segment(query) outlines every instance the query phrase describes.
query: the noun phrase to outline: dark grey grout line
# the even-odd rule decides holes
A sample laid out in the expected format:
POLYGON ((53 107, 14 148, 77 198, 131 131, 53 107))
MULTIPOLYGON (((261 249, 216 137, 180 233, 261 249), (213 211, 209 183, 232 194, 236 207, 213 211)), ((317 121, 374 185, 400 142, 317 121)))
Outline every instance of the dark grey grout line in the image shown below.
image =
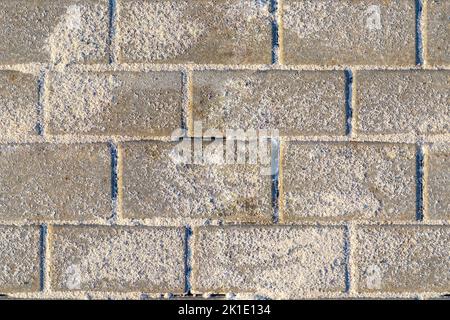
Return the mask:
POLYGON ((109 62, 110 64, 115 63, 117 58, 115 55, 115 50, 114 46, 116 34, 116 29, 117 7, 117 0, 109 0, 109 36, 108 40, 109 52, 109 62))
POLYGON ((38 99, 37 110, 38 120, 36 124, 36 130, 39 136, 43 136, 44 134, 44 108, 45 84, 46 74, 45 70, 41 70, 39 74, 38 81, 38 99))
POLYGON ((272 15, 272 23, 271 27, 272 31, 272 64, 279 64, 280 62, 280 27, 278 21, 279 0, 270 0, 270 11, 272 15))
POLYGON ((279 222, 279 201, 280 197, 279 190, 279 185, 280 163, 280 154, 281 150, 280 145, 280 141, 281 140, 277 139, 271 142, 272 147, 271 151, 272 157, 271 161, 272 171, 272 197, 273 219, 273 223, 276 224, 279 222))
POLYGON ((416 221, 423 221, 424 217, 424 160, 424 153, 423 146, 419 143, 416 148, 416 221))
POLYGON ((416 26, 415 30, 416 36, 416 64, 422 66, 423 66, 424 62, 424 58, 423 37, 422 29, 423 23, 423 0, 416 0, 415 6, 416 20, 416 26))
POLYGON ((192 230, 190 226, 186 226, 185 233, 184 263, 185 271, 185 294, 187 295, 191 295, 191 282, 192 266, 191 264, 192 252, 191 248, 192 230))
POLYGON ((350 237, 351 239, 350 229, 348 225, 347 225, 344 230, 344 245, 345 267, 345 291, 346 293, 350 293, 351 287, 351 267, 350 263, 351 263, 350 259, 351 249, 351 242, 350 237))
POLYGON ((353 73, 351 69, 346 69, 345 72, 345 104, 346 126, 346 134, 347 136, 351 136, 353 132, 352 124, 353 112, 352 97, 353 99, 353 73))
POLYGON ((39 273, 40 285, 40 291, 44 291, 46 288, 46 280, 47 265, 46 256, 48 248, 47 249, 48 227, 45 223, 40 226, 40 242, 39 259, 40 269, 39 273))
POLYGON ((181 117, 180 122, 182 131, 184 132, 184 136, 187 136, 188 124, 189 116, 190 109, 189 111, 189 106, 191 102, 192 97, 190 95, 190 79, 191 75, 189 70, 183 70, 182 73, 182 85, 183 99, 181 111, 181 117))
POLYGON ((119 174, 118 169, 119 171, 118 147, 115 143, 109 142, 111 157, 111 198, 113 205, 113 210, 111 219, 118 218, 119 206, 119 201, 118 196, 119 188, 118 184, 119 174))

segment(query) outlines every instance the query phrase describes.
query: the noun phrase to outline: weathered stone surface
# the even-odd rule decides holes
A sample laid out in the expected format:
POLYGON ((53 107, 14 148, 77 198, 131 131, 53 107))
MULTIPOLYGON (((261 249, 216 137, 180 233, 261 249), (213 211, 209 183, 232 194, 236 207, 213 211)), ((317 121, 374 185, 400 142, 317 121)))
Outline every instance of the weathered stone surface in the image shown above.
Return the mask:
POLYGON ((369 0, 283 0, 283 37, 285 56, 285 63, 290 64, 323 64, 327 65, 344 64, 371 65, 415 65, 415 0, 393 0, 389 1, 379 0, 375 1, 369 0))
POLYGON ((433 152, 428 156, 427 171, 428 182, 426 180, 426 189, 428 192, 427 205, 429 218, 434 219, 450 219, 450 151, 445 152, 433 152))
POLYGON ((272 44, 271 18, 269 10, 269 1, 214 0, 192 1, 177 0, 173 1, 163 0, 120 0, 118 22, 120 53, 120 60, 124 62, 147 62, 186 63, 241 64, 270 63, 272 44))
POLYGON ((39 62, 67 63, 72 62, 91 63, 108 62, 108 50, 107 46, 109 31, 108 0, 38 0, 34 1, 24 0, 9 0, 0 2, 0 64, 11 64, 39 62))
POLYGON ((35 136, 39 133, 36 127, 38 123, 38 80, 35 76, 14 71, 0 71, 0 123, 2 139, 6 139, 16 141, 29 136, 35 136))
POLYGON ((358 219, 381 220, 414 220, 416 192, 415 181, 416 171, 415 146, 402 144, 360 143, 299 143, 291 142, 283 147, 281 190, 281 209, 282 219, 290 220, 301 219, 358 219))
POLYGON ((449 268, 450 252, 450 228, 446 226, 371 226, 360 228, 357 232, 357 242, 355 259, 357 274, 358 291, 365 292, 448 292, 450 288, 450 272, 449 268))
POLYGON ((428 63, 434 65, 446 65, 450 64, 450 26, 449 22, 450 10, 450 2, 445 0, 429 0, 426 4, 426 36, 425 57, 428 63))
POLYGON ((28 227, 0 226, 0 292, 3 293, 23 291, 38 291, 40 286, 40 262, 39 257, 40 247, 40 234, 39 227, 28 227))
POLYGON ((52 227, 50 231, 51 259, 50 269, 51 287, 56 290, 127 291, 160 292, 171 292, 180 293, 184 291, 184 228, 152 227, 142 227, 62 226, 60 227, 52 227))
POLYGON ((147 72, 143 73, 131 72, 101 72, 97 73, 53 73, 50 77, 49 100, 48 132, 52 134, 74 133, 104 135, 145 136, 156 136, 165 135, 170 136, 173 131, 181 127, 182 99, 182 78, 180 72, 147 72))
POLYGON ((450 89, 450 71, 442 70, 440 71, 358 71, 355 76, 355 111, 356 131, 366 134, 388 134, 407 133, 430 134, 446 134, 450 132, 450 89))
POLYGON ((193 291, 212 292, 244 292, 255 293, 277 297, 300 297, 307 293, 334 292, 343 292, 345 288, 345 266, 344 231, 342 227, 315 227, 311 226, 297 227, 282 226, 256 227, 234 226, 236 227, 207 227, 198 229, 194 250, 193 291))
POLYGON ((29 145, 5 145, 0 147, 0 220, 91 220, 95 218, 108 218, 112 215, 110 154, 107 144, 75 144, 71 145, 41 144, 31 144, 29 145))
MULTIPOLYGON (((196 164, 186 164, 176 157, 183 145, 175 143, 153 142, 131 142, 121 144, 123 175, 122 179, 123 189, 123 216, 130 218, 150 218, 154 217, 185 218, 218 218, 230 220, 248 220, 253 221, 270 220, 272 216, 271 197, 271 177, 262 173, 262 164, 235 164, 207 162, 196 164)), ((209 145, 210 149, 204 144, 205 154, 211 161, 222 160, 220 156, 213 150, 214 145, 209 145)), ((187 147, 187 152, 191 152, 191 141, 184 142, 187 147)))
POLYGON ((345 135, 346 120, 345 109, 345 77, 344 72, 312 71, 204 71, 193 74, 193 120, 202 122, 204 129, 217 129, 223 132, 227 129, 279 129, 281 135, 319 135, 324 134, 345 135))

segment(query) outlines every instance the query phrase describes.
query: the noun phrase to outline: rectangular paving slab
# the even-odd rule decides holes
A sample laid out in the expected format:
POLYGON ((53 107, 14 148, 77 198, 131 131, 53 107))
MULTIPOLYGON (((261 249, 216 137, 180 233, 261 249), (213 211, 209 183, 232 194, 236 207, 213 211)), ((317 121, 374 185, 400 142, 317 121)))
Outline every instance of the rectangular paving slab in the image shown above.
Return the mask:
POLYGON ((85 221, 110 218, 112 211, 111 180, 111 162, 110 151, 107 144, 28 144, 26 145, 5 145, 0 147, 0 220, 20 220, 49 220, 53 221, 62 220, 85 221))

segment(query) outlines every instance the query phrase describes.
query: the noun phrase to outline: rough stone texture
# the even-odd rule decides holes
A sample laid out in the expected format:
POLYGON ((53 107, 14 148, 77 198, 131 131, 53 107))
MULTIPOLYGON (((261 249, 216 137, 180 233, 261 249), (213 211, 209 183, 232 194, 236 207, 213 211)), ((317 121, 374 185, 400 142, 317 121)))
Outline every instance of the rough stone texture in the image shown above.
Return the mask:
POLYGON ((450 180, 450 109, 449 30, 450 0, 0 0, 0 293, 10 298, 117 299, 178 298, 324 298, 407 297, 434 298, 450 292, 450 180), (195 295, 182 297, 190 289, 195 295), (235 131, 232 140, 227 129, 235 131))
POLYGON ((147 72, 143 73, 131 72, 100 72, 98 73, 53 73, 50 78, 49 99, 48 132, 53 134, 74 133, 104 135, 126 135, 130 136, 169 135, 175 130, 181 127, 182 97, 182 78, 180 72, 147 72))
POLYGON ((448 152, 434 153, 429 154, 427 163, 428 179, 426 188, 428 192, 427 205, 429 210, 428 214, 431 219, 450 219, 450 150, 446 150, 448 152))
MULTIPOLYGON (((263 164, 214 164, 210 162, 198 164, 185 164, 178 156, 180 151, 191 152, 191 140, 185 140, 184 144, 157 142, 135 142, 125 143, 121 145, 123 173, 123 216, 130 218, 175 217, 186 218, 219 218, 228 220, 263 221, 270 220, 272 216, 271 197, 271 176, 262 174, 263 164)), ((214 145, 210 145, 208 150, 205 142, 205 156, 212 161, 216 161, 217 151, 214 145)))
POLYGON ((358 71, 355 76, 355 115, 356 131, 366 134, 389 134, 406 133, 429 134, 448 134, 450 130, 450 71, 440 70, 442 71, 358 71))
POLYGON ((345 77, 344 72, 310 71, 205 71, 193 74, 193 121, 201 121, 205 129, 217 129, 223 132, 227 129, 279 129, 281 135, 319 135, 323 134, 344 135, 346 126, 345 101, 345 77))
POLYGON ((39 258, 40 244, 40 234, 39 227, 26 227, 0 226, 0 293, 4 293, 22 291, 35 291, 39 290, 40 284, 40 262, 39 258))
POLYGON ((30 136, 34 136, 38 134, 37 128, 38 120, 38 80, 35 76, 14 71, 0 71, 0 123, 2 139, 17 140, 30 136))
POLYGON ((184 291, 184 228, 118 227, 84 226, 77 227, 69 226, 52 227, 50 243, 51 257, 50 271, 51 287, 56 290, 129 291, 158 292, 173 292, 180 293, 184 291))
POLYGON ((0 64, 9 64, 40 62, 65 63, 76 62, 87 63, 108 62, 108 50, 107 46, 109 31, 108 0, 37 0, 33 1, 25 0, 8 0, 0 2, 0 64))
POLYGON ((450 228, 446 226, 372 226, 359 228, 356 236, 358 245, 356 247, 355 260, 357 272, 358 291, 365 292, 448 292, 450 288, 450 272, 449 268, 450 252, 450 228))
POLYGON ((237 227, 212 227, 200 228, 196 236, 194 251, 194 260, 193 287, 194 291, 217 292, 249 292, 278 297, 300 297, 306 293, 329 292, 343 292, 345 288, 345 250, 344 231, 342 227, 292 227, 284 226, 262 227, 237 227))
POLYGON ((432 65, 446 65, 450 64, 450 25, 449 21, 450 13, 450 1, 444 0, 428 0, 426 6, 426 40, 425 55, 427 62, 432 65))
POLYGON ((50 144, 36 144, 32 145, 5 145, 0 147, 0 220, 91 220, 95 218, 108 218, 111 214, 111 182, 110 153, 107 145, 93 144, 54 145, 50 144))
POLYGON ((283 0, 283 38, 285 54, 285 63, 290 64, 324 64, 328 65, 343 64, 372 65, 415 65, 415 0, 375 0, 283 0))
POLYGON ((176 63, 183 62, 225 64, 242 64, 271 63, 271 18, 269 10, 269 1, 263 0, 206 0, 196 1, 174 0, 119 0, 119 8, 118 25, 120 52, 120 60, 124 62, 157 62, 176 63))
POLYGON ((360 143, 288 143, 284 148, 282 163, 282 191, 281 196, 282 218, 287 220, 304 219, 352 219, 385 220, 415 220, 415 209, 416 189, 415 185, 416 169, 415 146, 402 144, 360 143))

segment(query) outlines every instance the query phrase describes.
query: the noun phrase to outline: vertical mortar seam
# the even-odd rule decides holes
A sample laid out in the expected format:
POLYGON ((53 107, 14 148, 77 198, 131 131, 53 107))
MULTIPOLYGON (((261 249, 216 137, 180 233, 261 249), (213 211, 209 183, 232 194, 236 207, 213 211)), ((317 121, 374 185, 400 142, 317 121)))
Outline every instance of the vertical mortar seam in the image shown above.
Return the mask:
POLYGON ((357 286, 356 267, 354 262, 355 254, 355 250, 357 245, 356 236, 356 222, 351 221, 346 224, 346 288, 346 292, 349 296, 353 296, 357 294, 357 286))
POLYGON ((184 262, 184 268, 185 272, 184 276, 185 286, 185 294, 187 295, 191 295, 192 293, 191 281, 192 267, 192 250, 191 246, 193 231, 192 233, 192 229, 188 224, 185 228, 185 235, 184 262))
POLYGON ((36 125, 36 130, 39 136, 44 136, 44 125, 45 121, 44 108, 45 84, 46 78, 46 71, 45 69, 41 69, 39 73, 38 80, 38 98, 37 111, 38 117, 36 125))
POLYGON ((345 72, 345 117, 346 121, 345 126, 345 133, 347 137, 351 138, 353 135, 353 101, 354 79, 353 70, 350 68, 346 68, 345 72))
POLYGON ((181 126, 183 137, 189 136, 194 133, 190 131, 193 129, 193 123, 192 104, 192 70, 188 69, 184 69, 182 72, 182 99, 181 122, 181 126))
POLYGON ((109 0, 109 33, 108 42, 109 50, 109 63, 112 64, 116 64, 118 61, 118 57, 117 38, 116 40, 117 32, 117 0, 109 0))
POLYGON ((420 142, 416 146, 416 221, 420 222, 424 220, 424 190, 423 186, 424 184, 424 147, 420 142))
POLYGON ((109 144, 111 159, 111 191, 112 211, 111 216, 109 220, 113 223, 118 223, 121 219, 121 213, 120 215, 121 207, 121 190, 120 183, 121 179, 120 174, 121 174, 120 165, 120 148, 116 142, 110 140, 109 144))
POLYGON ((39 261, 40 269, 39 267, 40 292, 48 292, 49 288, 48 262, 48 256, 49 252, 48 245, 48 225, 44 223, 44 224, 40 225, 40 244, 39 257, 39 261))
POLYGON ((282 32, 281 27, 282 23, 281 16, 281 6, 282 0, 270 0, 270 9, 272 17, 271 32, 272 30, 272 64, 278 65, 283 63, 282 50, 282 32))
POLYGON ((39 74, 38 83, 38 107, 37 105, 38 117, 37 130, 39 135, 45 139, 47 138, 47 126, 48 120, 47 122, 48 113, 46 109, 47 99, 47 86, 49 79, 49 71, 45 68, 40 70, 39 74))
POLYGON ((279 138, 277 139, 272 139, 271 145, 272 147, 271 154, 272 152, 271 168, 272 172, 271 179, 271 186, 272 190, 271 194, 272 198, 273 220, 274 225, 279 223, 279 188, 280 158, 280 142, 279 138), (275 153, 275 155, 272 154, 275 153), (274 146, 275 143, 275 148, 274 146))
POLYGON ((424 29, 423 23, 424 25, 423 10, 424 0, 416 0, 415 3, 415 21, 416 19, 415 27, 415 31, 416 39, 415 43, 416 47, 416 64, 423 67, 425 65, 424 56, 424 49, 423 45, 424 43, 423 39, 424 29))

